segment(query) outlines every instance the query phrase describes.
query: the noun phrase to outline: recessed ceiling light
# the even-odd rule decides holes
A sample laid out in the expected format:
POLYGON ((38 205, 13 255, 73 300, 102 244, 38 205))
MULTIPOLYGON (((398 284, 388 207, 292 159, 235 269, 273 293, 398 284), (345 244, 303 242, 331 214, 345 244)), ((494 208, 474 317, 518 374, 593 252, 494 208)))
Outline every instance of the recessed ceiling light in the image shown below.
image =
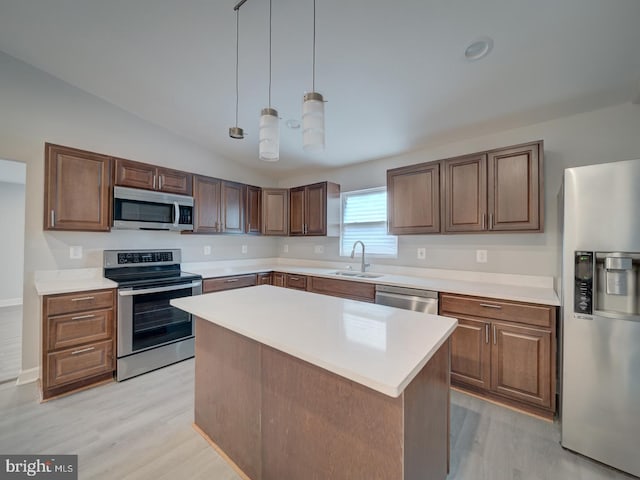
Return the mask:
POLYGON ((475 61, 483 58, 487 56, 491 51, 493 47, 493 40, 489 37, 481 37, 470 44, 466 49, 464 54, 466 59, 470 61, 475 61))
POLYGON ((299 120, 293 119, 288 119, 285 123, 286 126, 290 129, 299 129, 301 125, 299 120))

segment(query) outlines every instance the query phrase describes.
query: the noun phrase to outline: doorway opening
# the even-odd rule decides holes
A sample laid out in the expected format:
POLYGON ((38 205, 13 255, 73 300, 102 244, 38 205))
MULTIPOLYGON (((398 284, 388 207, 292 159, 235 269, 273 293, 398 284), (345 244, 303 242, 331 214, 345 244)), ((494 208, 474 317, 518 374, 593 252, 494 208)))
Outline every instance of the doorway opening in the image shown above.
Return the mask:
POLYGON ((3 221, 3 231, 0 237, 0 251, 6 252, 5 259, 0 270, 0 382, 12 380, 18 377, 21 367, 23 309, 24 236, 25 226, 25 200, 26 164, 19 162, 0 159, 0 217, 3 221))

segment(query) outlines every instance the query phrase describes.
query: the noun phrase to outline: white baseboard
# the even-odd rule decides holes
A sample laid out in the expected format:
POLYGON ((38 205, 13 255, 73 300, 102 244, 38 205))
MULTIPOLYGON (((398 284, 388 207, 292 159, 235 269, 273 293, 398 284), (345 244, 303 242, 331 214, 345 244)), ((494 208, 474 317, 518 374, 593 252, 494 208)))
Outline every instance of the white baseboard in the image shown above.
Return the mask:
POLYGON ((39 367, 35 367, 30 369, 21 371, 16 382, 16 385, 22 385, 34 382, 38 380, 39 376, 39 367))
POLYGON ((23 301, 24 300, 20 297, 15 297, 17 298, 0 299, 0 308, 2 307, 17 306, 22 305, 23 301))

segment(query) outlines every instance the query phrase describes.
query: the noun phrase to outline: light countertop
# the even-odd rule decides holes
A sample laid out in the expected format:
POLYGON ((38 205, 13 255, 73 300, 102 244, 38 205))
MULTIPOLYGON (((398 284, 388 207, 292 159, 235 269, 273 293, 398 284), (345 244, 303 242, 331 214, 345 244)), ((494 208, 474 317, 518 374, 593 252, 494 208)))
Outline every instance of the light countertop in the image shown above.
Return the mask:
POLYGON ((415 312, 295 290, 264 285, 171 300, 171 304, 206 320, 392 397, 398 397, 455 329, 458 320, 452 318, 415 312))
POLYGON ((35 286, 39 296, 49 295, 94 290, 117 288, 117 283, 103 277, 103 269, 99 268, 85 268, 82 269, 39 271, 35 272, 35 286))
POLYGON ((309 275, 335 279, 346 280, 432 290, 440 292, 469 295, 547 305, 560 306, 560 301, 553 287, 552 279, 547 282, 534 279, 527 282, 532 277, 512 275, 486 274, 482 277, 473 272, 451 271, 443 272, 450 278, 417 276, 394 273, 386 273, 382 271, 370 272, 380 276, 373 278, 345 277, 334 274, 339 268, 329 268, 317 266, 305 266, 274 263, 270 265, 263 264, 254 266, 248 265, 219 267, 209 264, 190 264, 182 267, 189 272, 202 275, 204 279, 236 275, 275 271, 300 275, 309 275))

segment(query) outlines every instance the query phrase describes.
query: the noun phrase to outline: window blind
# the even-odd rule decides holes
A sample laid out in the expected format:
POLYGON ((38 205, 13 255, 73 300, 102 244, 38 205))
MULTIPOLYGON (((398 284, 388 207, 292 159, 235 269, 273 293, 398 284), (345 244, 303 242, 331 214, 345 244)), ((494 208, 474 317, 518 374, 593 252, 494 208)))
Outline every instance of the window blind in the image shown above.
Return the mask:
MULTIPOLYGON (((382 256, 397 256, 397 236, 387 235, 387 195, 385 186, 377 188, 342 193, 342 215, 340 251, 340 256, 349 256, 355 241, 360 240, 366 245, 366 253, 382 256)), ((362 251, 358 247, 357 252, 362 251)))

